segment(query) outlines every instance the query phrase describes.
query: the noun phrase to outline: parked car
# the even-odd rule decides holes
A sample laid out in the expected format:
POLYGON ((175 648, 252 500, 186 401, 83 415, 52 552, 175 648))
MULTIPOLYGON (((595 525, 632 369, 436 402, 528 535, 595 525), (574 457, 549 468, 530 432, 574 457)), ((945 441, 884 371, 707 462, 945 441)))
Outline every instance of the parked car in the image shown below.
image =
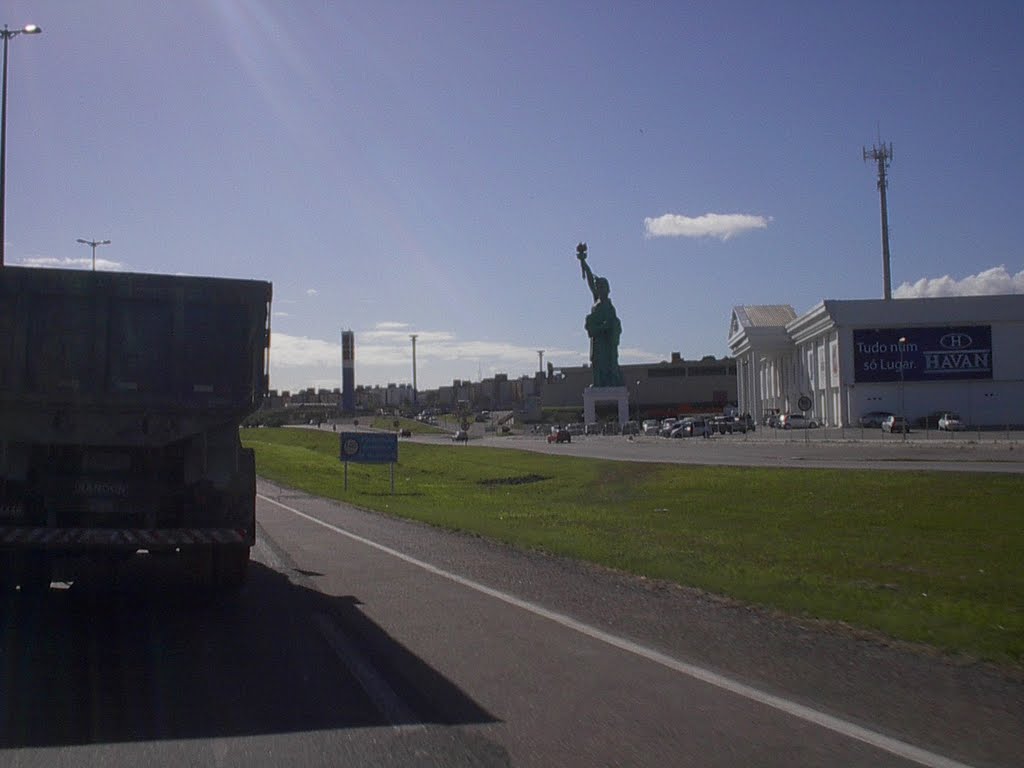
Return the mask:
POLYGON ((645 435, 658 435, 661 425, 659 421, 647 419, 643 421, 642 433, 645 435))
POLYGON ((672 431, 674 430, 682 424, 682 420, 676 419, 666 419, 662 421, 658 434, 663 437, 669 437, 672 431))
POLYGON ((803 414, 784 414, 779 417, 779 426, 784 429, 799 429, 816 428, 820 425, 812 418, 805 417, 803 414))
POLYGON ((915 419, 916 426, 923 429, 938 429, 939 421, 944 414, 948 411, 942 410, 934 411, 925 416, 915 419))
POLYGON ((722 416, 714 416, 710 421, 710 428, 712 433, 725 434, 732 434, 736 422, 736 418, 732 416, 722 416))
POLYGON ((890 412, 884 411, 872 411, 862 415, 859 420, 860 426, 866 428, 876 428, 881 427, 883 421, 888 417, 894 415, 890 412))
POLYGON ((670 437, 675 438, 690 437, 703 435, 706 427, 710 431, 710 423, 703 417, 691 417, 682 420, 676 428, 671 432, 670 437))
POLYGON ((882 431, 892 433, 897 432, 906 433, 910 432, 909 424, 905 417, 896 415, 889 415, 881 424, 882 431))
POLYGON ((743 433, 755 431, 755 421, 748 413, 734 418, 733 430, 743 433))
POLYGON ((944 431, 962 431, 965 427, 958 413, 950 412, 946 412, 938 419, 938 429, 944 431))
POLYGON ((675 422, 666 436, 670 438, 677 438, 688 437, 692 435, 692 431, 691 427, 692 419, 684 419, 675 422))
POLYGON ((565 428, 553 427, 547 437, 547 443, 571 443, 572 439, 572 435, 569 430, 565 428))
POLYGON ((458 429, 452 436, 452 441, 461 441, 466 442, 469 438, 467 430, 463 429, 458 429))

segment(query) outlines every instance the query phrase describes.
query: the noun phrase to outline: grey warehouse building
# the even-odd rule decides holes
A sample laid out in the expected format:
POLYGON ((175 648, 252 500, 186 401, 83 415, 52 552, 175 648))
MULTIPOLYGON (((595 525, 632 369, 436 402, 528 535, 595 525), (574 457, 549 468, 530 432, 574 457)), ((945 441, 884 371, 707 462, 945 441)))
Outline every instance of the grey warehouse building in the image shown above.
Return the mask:
POLYGON ((832 426, 854 426, 864 412, 885 411, 904 414, 911 422, 939 411, 956 411, 971 427, 1024 426, 1024 295, 982 296, 876 300, 825 300, 799 317, 789 305, 736 306, 732 312, 727 342, 736 362, 738 407, 758 419, 773 411, 797 412, 800 398, 809 397, 816 422, 832 426))

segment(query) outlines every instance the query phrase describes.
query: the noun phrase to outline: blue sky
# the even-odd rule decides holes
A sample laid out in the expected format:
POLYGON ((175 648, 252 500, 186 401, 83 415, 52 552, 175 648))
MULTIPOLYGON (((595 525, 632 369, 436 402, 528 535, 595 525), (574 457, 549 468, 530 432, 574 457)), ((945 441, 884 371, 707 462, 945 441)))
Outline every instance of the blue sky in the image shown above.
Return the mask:
POLYGON ((260 278, 274 282, 272 387, 340 387, 340 329, 355 330, 357 384, 411 383, 411 333, 417 333, 417 378, 421 389, 502 372, 514 377, 537 370, 539 348, 556 367, 583 364, 589 345, 582 323, 592 301, 575 257, 576 242, 587 241, 594 273, 607 277, 623 329, 619 360, 626 363, 727 354, 728 318, 733 305, 787 303, 802 313, 824 298, 874 298, 883 295, 876 169, 861 157, 879 138, 894 145, 889 188, 893 288, 896 296, 1024 291, 1024 154, 1019 133, 1024 122, 1024 4, 1017 2, 620 2, 335 2, 307 0, 178 0, 168 3, 7 0, 0 23, 41 25, 42 35, 15 37, 9 48, 6 263, 90 268, 90 250, 75 239, 111 239, 96 251, 102 269, 260 278))

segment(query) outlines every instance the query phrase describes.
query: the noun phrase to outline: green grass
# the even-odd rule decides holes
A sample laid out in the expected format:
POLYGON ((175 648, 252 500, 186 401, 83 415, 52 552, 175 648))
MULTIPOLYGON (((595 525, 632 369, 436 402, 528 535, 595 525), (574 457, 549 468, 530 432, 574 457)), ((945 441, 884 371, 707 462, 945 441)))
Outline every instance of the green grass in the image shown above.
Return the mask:
MULTIPOLYGON (((409 430, 411 434, 415 435, 430 434, 435 434, 445 431, 439 427, 428 424, 412 419, 404 417, 382 416, 374 416, 364 422, 375 429, 388 430, 409 430), (395 428, 395 422, 399 423, 395 428)), ((346 426, 345 429, 351 429, 346 426)), ((361 419, 360 423, 364 423, 361 419)))
POLYGON ((1019 667, 1024 663, 1024 479, 1018 475, 885 471, 707 467, 617 462, 458 445, 401 444, 393 496, 388 466, 349 464, 349 491, 344 491, 337 436, 312 430, 246 430, 243 443, 256 449, 258 473, 271 481, 371 509, 694 587, 798 615, 845 622, 902 639, 1019 667))

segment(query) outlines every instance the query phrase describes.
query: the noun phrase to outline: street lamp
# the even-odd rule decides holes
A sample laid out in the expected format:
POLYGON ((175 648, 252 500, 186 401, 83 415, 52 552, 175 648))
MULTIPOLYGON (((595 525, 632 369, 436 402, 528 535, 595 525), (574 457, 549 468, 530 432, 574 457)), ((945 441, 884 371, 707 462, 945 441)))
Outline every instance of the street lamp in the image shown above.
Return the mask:
POLYGON ((91 246, 92 250, 92 271, 96 272, 96 246, 110 244, 111 240, 101 240, 97 241, 78 238, 77 242, 91 246))
POLYGON ((412 362, 413 384, 413 404, 415 407, 418 403, 417 390, 416 363, 416 342, 418 335, 416 334, 410 334, 409 337, 412 343, 412 362))
POLYGON ((908 422, 906 418, 905 407, 904 378, 904 347, 907 341, 906 336, 901 336, 898 341, 900 357, 900 390, 899 394, 900 406, 900 414, 904 420, 902 432, 902 438, 905 442, 908 428, 908 422))
POLYGON ((641 415, 640 396, 640 380, 636 380, 636 390, 637 412, 637 420, 638 428, 642 423, 641 415))
POLYGON ((6 145, 6 115, 7 93, 8 45, 10 39, 20 34, 37 34, 41 32, 41 28, 33 24, 29 24, 20 29, 9 30, 6 24, 0 34, 3 39, 2 94, 2 102, 0 102, 0 267, 4 267, 5 215, 5 167, 6 145))

